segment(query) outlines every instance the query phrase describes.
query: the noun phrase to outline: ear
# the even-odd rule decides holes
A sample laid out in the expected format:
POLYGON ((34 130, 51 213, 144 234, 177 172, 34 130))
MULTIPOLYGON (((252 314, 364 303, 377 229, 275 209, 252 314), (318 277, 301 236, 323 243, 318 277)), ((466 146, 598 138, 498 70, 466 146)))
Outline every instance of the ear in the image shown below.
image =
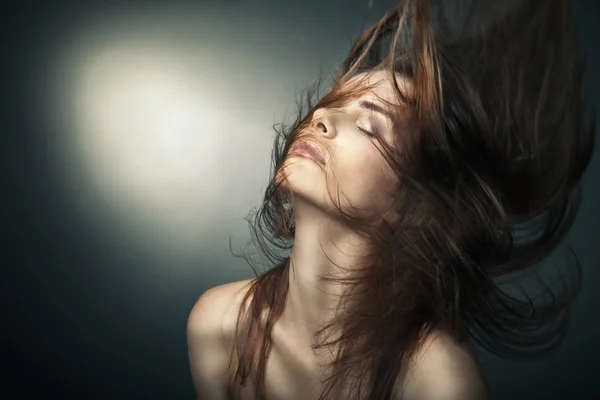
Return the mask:
POLYGON ((393 226, 397 224, 400 218, 399 214, 394 211, 393 211, 388 214, 390 215, 385 216, 385 218, 391 226, 393 226))
POLYGON ((386 221, 389 225, 393 226, 397 224, 399 222, 400 216, 398 212, 395 209, 394 205, 393 205, 386 210, 382 215, 381 219, 382 221, 386 221))

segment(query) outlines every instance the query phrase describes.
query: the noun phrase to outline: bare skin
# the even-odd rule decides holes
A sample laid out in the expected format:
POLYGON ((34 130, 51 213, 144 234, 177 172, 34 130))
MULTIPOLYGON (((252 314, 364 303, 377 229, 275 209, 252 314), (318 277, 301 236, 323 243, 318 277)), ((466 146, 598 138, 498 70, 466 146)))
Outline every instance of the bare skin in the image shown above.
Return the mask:
MULTIPOLYGON (((204 294, 195 305, 188 320, 188 332, 189 354, 192 376, 198 400, 229 400, 229 386, 232 370, 227 371, 235 332, 235 324, 241 301, 249 286, 250 280, 244 280, 215 287, 204 294)), ((488 391, 481 371, 474 357, 472 349, 466 344, 460 344, 440 332, 427 341, 416 354, 414 361, 404 377, 397 383, 404 388, 403 398, 397 392, 394 398, 408 400, 479 400, 488 399, 488 391)), ((324 360, 314 356, 310 349, 299 348, 293 332, 285 331, 280 323, 275 323, 272 346, 266 371, 267 399, 286 400, 297 400, 316 399, 322 389, 323 365, 324 360)), ((248 387, 242 394, 244 400, 255 400, 252 394, 252 387, 248 387)), ((336 399, 345 399, 344 393, 337 393, 336 399)))
MULTIPOLYGON (((321 380, 326 376, 325 366, 332 360, 329 352, 315 354, 312 349, 317 331, 331 319, 340 299, 341 289, 336 283, 318 281, 318 275, 340 275, 339 264, 347 268, 359 267, 355 256, 367 247, 365 241, 341 223, 328 194, 335 195, 335 183, 344 195, 358 208, 377 212, 386 218, 394 218, 387 210, 393 199, 384 190, 395 183, 395 177, 375 147, 376 142, 365 131, 379 135, 391 145, 393 141, 391 121, 383 114, 364 106, 365 101, 381 106, 395 101, 392 82, 384 71, 364 75, 367 84, 374 85, 372 91, 340 109, 320 109, 316 111, 307 138, 321 148, 326 161, 324 167, 308 159, 290 155, 276 177, 282 188, 291 194, 296 227, 293 247, 290 256, 289 288, 284 309, 272 332, 272 348, 266 370, 268 400, 316 399, 323 387, 321 380)), ((226 399, 228 378, 225 374, 240 302, 249 282, 241 281, 213 288, 200 298, 190 315, 188 330, 192 373, 199 397, 208 400, 226 399)), ((438 332, 425 343, 415 357, 414 364, 397 384, 404 387, 404 399, 458 399, 465 400, 486 399, 486 391, 481 372, 469 348, 438 332)), ((399 78, 405 90, 410 90, 410 82, 399 78)), ((346 399, 342 389, 334 398, 346 399)), ((243 399, 253 399, 248 392, 243 399)))

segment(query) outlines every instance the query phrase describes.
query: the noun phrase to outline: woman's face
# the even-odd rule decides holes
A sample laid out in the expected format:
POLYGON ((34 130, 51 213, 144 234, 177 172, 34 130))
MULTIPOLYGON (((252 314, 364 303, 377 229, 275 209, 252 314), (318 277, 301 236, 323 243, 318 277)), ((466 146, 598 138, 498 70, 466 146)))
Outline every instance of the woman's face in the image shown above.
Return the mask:
MULTIPOLYGON (((327 212, 337 212, 330 199, 330 195, 337 201, 344 211, 352 211, 348 207, 349 203, 357 207, 360 214, 377 212, 391 205, 391 194, 396 182, 396 178, 377 147, 380 146, 374 136, 378 136, 392 146, 394 133, 391 117, 384 111, 392 104, 398 104, 389 73, 382 71, 358 75, 351 79, 349 84, 364 78, 363 84, 372 88, 342 107, 333 109, 327 108, 320 108, 315 111, 311 123, 300 135, 301 139, 310 142, 319 148, 325 161, 323 165, 297 155, 290 151, 276 179, 280 180, 282 189, 293 193, 294 198, 300 198, 327 212), (336 192, 339 187, 340 195, 338 199, 336 192)), ((410 89, 401 85, 409 85, 408 81, 400 76, 397 80, 401 90, 410 89)))

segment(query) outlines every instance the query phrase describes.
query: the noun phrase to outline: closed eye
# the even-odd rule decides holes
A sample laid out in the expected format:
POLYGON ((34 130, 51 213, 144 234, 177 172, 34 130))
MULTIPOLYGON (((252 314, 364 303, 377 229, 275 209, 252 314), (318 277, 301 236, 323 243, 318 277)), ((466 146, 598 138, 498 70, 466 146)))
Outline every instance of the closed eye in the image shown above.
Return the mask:
POLYGON ((375 136, 375 134, 374 133, 367 130, 357 125, 357 129, 362 133, 368 137, 370 138, 374 138, 375 136))

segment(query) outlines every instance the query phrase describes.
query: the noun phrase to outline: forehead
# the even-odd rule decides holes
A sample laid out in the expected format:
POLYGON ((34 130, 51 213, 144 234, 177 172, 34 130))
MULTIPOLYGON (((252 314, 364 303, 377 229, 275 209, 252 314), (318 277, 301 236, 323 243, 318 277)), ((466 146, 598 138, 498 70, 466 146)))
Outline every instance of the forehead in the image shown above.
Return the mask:
MULTIPOLYGON (((397 95, 394 89, 394 83, 392 74, 388 71, 380 70, 379 71, 367 72, 358 74, 350 79, 348 82, 349 85, 356 84, 366 87, 370 87, 368 93, 373 95, 385 102, 396 104, 398 103, 397 95)), ((412 97, 413 89, 412 81, 404 75, 397 73, 395 75, 398 87, 403 94, 408 97, 412 97)))

